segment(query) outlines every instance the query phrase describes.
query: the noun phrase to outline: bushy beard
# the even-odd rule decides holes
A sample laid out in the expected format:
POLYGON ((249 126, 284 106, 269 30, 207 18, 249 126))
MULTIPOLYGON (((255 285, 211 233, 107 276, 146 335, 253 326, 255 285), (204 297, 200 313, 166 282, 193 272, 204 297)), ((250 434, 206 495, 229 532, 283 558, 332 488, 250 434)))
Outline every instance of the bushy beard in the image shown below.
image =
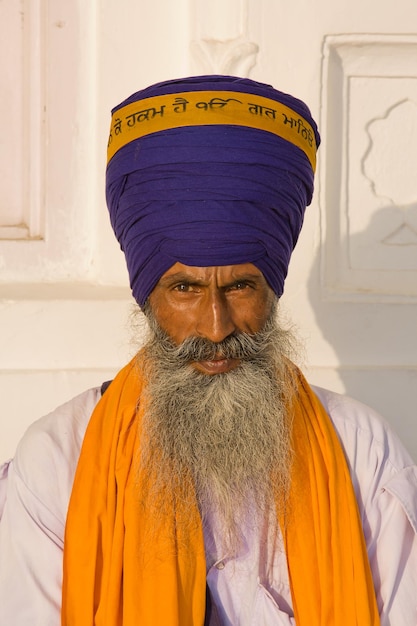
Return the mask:
POLYGON ((284 508, 289 490, 291 458, 290 439, 291 423, 287 409, 292 391, 287 372, 287 358, 292 349, 291 333, 278 327, 274 312, 263 329, 254 336, 242 333, 215 344, 201 338, 190 338, 177 347, 157 324, 152 312, 147 310, 151 334, 140 359, 146 382, 146 409, 143 419, 144 442, 141 448, 139 468, 154 477, 147 501, 155 503, 154 517, 163 522, 167 492, 176 493, 176 500, 185 510, 197 501, 203 521, 210 517, 222 529, 225 546, 236 550, 242 525, 248 522, 249 508, 255 506, 258 514, 276 514, 276 506, 284 508), (239 366, 228 372, 210 376, 196 370, 191 363, 201 360, 211 360, 214 356, 241 360, 239 366))

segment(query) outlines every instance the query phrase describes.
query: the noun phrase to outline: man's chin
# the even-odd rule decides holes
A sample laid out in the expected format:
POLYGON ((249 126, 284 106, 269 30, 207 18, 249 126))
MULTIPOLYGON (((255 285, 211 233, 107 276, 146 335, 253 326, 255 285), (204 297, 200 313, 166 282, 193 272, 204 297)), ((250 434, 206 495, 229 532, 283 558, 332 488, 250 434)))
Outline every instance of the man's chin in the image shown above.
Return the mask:
POLYGON ((241 359, 228 358, 226 359, 220 359, 210 360, 196 361, 191 364, 198 371, 206 375, 213 375, 226 373, 231 371, 239 366, 241 362, 241 359))

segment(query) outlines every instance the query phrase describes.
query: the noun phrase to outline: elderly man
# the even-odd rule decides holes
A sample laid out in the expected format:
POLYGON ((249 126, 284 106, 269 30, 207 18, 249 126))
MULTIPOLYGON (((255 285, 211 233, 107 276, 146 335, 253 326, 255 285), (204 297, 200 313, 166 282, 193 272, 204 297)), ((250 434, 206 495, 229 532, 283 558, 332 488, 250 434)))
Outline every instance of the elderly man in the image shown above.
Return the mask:
POLYGON ((311 202, 318 132, 305 104, 266 85, 232 77, 210 76, 166 82, 136 93, 113 111, 107 172, 107 199, 113 228, 125 253, 133 295, 149 321, 149 339, 141 351, 107 387, 88 391, 31 426, 8 469, 6 502, 0 528, 0 622, 17 626, 63 626, 202 626, 206 624, 230 626, 347 626, 414 626, 417 622, 417 471, 406 451, 377 415, 359 403, 321 389, 311 388, 291 361, 291 335, 277 323, 277 301, 281 297, 290 256, 301 229, 305 207, 311 202))

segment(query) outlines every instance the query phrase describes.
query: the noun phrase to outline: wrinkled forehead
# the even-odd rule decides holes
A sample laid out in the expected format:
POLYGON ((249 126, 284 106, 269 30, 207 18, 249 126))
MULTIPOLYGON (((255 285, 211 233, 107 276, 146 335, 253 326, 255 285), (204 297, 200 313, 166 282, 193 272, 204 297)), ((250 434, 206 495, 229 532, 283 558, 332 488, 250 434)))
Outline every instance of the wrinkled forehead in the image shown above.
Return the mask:
POLYGON ((157 284, 158 285, 170 284, 172 281, 181 280, 221 287, 242 280, 253 280, 261 284, 268 284, 266 279, 261 270, 252 263, 245 263, 229 265, 197 266, 186 265, 180 262, 176 262, 167 270, 162 275, 157 284))

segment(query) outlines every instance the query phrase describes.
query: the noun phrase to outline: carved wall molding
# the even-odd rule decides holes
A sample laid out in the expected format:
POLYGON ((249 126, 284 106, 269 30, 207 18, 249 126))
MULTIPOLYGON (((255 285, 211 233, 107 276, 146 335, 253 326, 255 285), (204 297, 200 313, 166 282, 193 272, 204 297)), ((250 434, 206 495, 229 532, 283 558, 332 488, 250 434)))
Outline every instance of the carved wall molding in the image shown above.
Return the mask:
POLYGON ((1 65, 4 98, 0 103, 2 118, 8 122, 3 136, 0 166, 6 192, 0 199, 0 285, 15 285, 36 284, 90 280, 93 273, 91 259, 94 234, 91 230, 95 170, 94 166, 95 128, 91 118, 91 79, 94 60, 88 35, 94 19, 94 11, 86 8, 80 25, 77 3, 60 0, 51 3, 46 0, 12 0, 0 4, 0 16, 3 28, 12 34, 0 42, 0 51, 6 54, 7 62, 1 65))
POLYGON ((44 37, 44 0, 25 0, 21 2, 0 3, 0 20, 8 36, 1 39, 0 46, 0 54, 3 61, 0 68, 0 80, 2 85, 1 116, 7 123, 3 126, 2 149, 0 156, 0 168, 2 183, 2 196, 0 200, 0 239, 13 240, 38 240, 44 238, 44 144, 45 140, 44 121, 43 63, 45 42, 44 37))
POLYGON ((363 169, 365 176, 369 179, 373 193, 380 198, 384 198, 392 208, 396 209, 396 220, 392 221, 390 232, 384 233, 381 243, 391 246, 415 246, 414 254, 417 268, 417 198, 416 175, 417 151, 417 103, 407 98, 396 103, 387 110, 383 116, 370 121, 367 128, 369 139, 369 146, 363 160, 363 169), (405 158, 398 158, 402 154, 405 158))
POLYGON ((325 296, 330 299, 344 300, 412 302, 417 301, 417 191, 415 183, 415 166, 417 155, 417 37, 408 35, 350 35, 327 37, 325 41, 322 92, 322 119, 323 149, 321 154, 320 205, 322 220, 322 284, 325 296))
POLYGON ((248 38, 247 32, 248 0, 230 0, 227 4, 216 0, 209 3, 202 0, 197 0, 194 5, 192 25, 192 31, 191 52, 193 69, 196 73, 209 74, 213 73, 237 75, 247 77, 256 63, 259 46, 248 38))
POLYGON ((208 39, 191 42, 191 51, 193 56, 197 63, 200 72, 210 74, 214 73, 221 74, 227 74, 247 77, 256 63, 256 58, 259 48, 256 43, 248 41, 243 36, 229 41, 207 40, 208 39))

